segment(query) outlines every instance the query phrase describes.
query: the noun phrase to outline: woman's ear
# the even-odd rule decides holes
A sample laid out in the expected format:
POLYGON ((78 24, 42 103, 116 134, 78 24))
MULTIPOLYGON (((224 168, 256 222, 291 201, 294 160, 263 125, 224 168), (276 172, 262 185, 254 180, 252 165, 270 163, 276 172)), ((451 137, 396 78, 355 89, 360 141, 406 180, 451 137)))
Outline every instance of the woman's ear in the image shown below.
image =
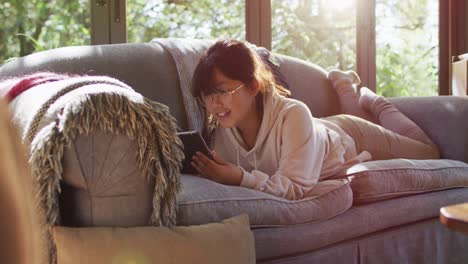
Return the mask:
POLYGON ((255 96, 260 92, 260 82, 259 84, 258 80, 254 79, 249 86, 250 89, 248 90, 250 95, 255 96))

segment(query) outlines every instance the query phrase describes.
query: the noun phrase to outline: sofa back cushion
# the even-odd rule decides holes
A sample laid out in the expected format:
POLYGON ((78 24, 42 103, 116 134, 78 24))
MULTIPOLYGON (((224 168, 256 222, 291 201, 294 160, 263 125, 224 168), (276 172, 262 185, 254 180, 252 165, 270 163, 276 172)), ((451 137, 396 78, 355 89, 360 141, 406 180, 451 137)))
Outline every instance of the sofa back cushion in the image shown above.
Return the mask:
POLYGON ((332 87, 330 82, 327 78, 327 72, 321 67, 309 62, 288 56, 277 54, 276 56, 279 63, 281 72, 285 75, 289 84, 291 92, 292 92, 291 97, 299 100, 305 103, 311 111, 314 117, 324 117, 341 113, 340 104, 336 93, 332 87))
POLYGON ((86 46, 66 47, 35 53, 15 60, 0 67, 0 79, 27 74, 39 71, 51 71, 55 72, 94 75, 104 75, 111 76, 124 82, 149 99, 168 105, 172 114, 178 121, 178 126, 185 130, 187 122, 180 91, 176 68, 171 55, 160 46, 155 44, 147 43, 143 44, 121 44, 86 46))

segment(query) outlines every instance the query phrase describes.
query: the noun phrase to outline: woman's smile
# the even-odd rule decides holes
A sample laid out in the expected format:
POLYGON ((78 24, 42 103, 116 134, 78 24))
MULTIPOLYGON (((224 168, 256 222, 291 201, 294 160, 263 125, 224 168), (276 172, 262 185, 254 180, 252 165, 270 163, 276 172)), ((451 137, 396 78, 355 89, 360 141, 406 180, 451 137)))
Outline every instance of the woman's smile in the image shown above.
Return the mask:
POLYGON ((215 118, 222 124, 226 125, 226 122, 230 119, 231 115, 231 111, 229 110, 222 110, 224 111, 216 112, 214 114, 215 118))
POLYGON ((230 113, 230 111, 224 111, 226 112, 221 112, 215 114, 219 117, 227 117, 230 113))

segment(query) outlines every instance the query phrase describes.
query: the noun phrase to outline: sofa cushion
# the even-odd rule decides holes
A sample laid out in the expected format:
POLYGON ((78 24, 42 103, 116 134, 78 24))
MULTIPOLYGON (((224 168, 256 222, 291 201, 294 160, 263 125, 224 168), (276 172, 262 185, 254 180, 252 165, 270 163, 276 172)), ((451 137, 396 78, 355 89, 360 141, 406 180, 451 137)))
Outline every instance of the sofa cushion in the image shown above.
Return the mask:
POLYGON ((248 214, 252 226, 266 226, 289 225, 319 221, 338 215, 351 207, 352 203, 352 194, 348 180, 332 180, 320 182, 303 200, 288 200, 258 191, 237 186, 227 186, 200 177, 188 175, 182 175, 181 179, 182 185, 182 190, 178 197, 177 223, 184 225, 201 224, 219 221, 243 213, 248 214))
POLYGON ((171 228, 157 227, 109 228, 105 227, 93 228, 77 228, 53 227, 53 235, 57 248, 57 254, 58 264, 78 263, 201 263, 217 263, 255 263, 254 237, 249 227, 249 222, 246 214, 220 222, 200 226, 178 227, 171 228))
POLYGON ((468 187, 468 164, 460 161, 450 160, 420 160, 398 159, 391 160, 384 160, 364 162, 350 167, 347 171, 348 178, 351 182, 351 188, 353 192, 353 204, 360 204, 374 202, 398 197, 407 195, 446 189, 460 187, 468 187))

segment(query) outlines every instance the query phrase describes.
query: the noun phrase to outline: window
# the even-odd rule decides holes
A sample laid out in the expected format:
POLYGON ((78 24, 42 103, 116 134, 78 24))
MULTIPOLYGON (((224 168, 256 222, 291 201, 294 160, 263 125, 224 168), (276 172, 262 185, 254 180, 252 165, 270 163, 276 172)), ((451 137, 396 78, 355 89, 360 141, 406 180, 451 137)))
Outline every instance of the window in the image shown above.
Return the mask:
POLYGON ((288 1, 276 0, 272 0, 272 47, 272 51, 288 55, 307 60, 328 69, 335 68, 356 70, 356 8, 353 4, 353 1, 325 0, 288 1))
POLYGON ((90 13, 89 0, 66 1, 58 0, 40 1, 42 0, 26 1, 17 1, 7 0, 0 2, 0 18, 2 25, 0 28, 0 64, 16 57, 24 56, 33 52, 65 46, 80 45, 90 44, 90 13))
POLYGON ((408 1, 386 0, 199 0, 78 0, 74 1, 40 0, 21 1, 13 0, 3 0, 0 4, 0 17, 2 21, 0 28, 0 64, 12 58, 26 55, 32 52, 64 46, 128 42, 132 43, 145 42, 157 37, 173 37, 206 38, 231 37, 242 40, 247 39, 255 44, 270 47, 275 52, 286 54, 313 62, 327 69, 338 68, 345 70, 350 69, 357 71, 363 80, 363 84, 385 96, 418 96, 442 94, 449 94, 450 56, 466 53, 467 40, 465 13, 468 7, 463 0, 416 0, 408 1))
POLYGON ((128 42, 147 42, 156 37, 205 38, 230 37, 238 39, 245 40, 245 0, 199 0, 195 1, 185 0, 175 0, 171 1, 157 0, 153 1, 139 0, 127 1, 127 10, 128 42))
POLYGON ((377 79, 375 83, 375 77, 363 80, 365 85, 375 86, 378 93, 387 96, 415 96, 438 95, 438 19, 439 15, 438 0, 422 0, 408 1, 386 0, 376 0, 375 4, 361 4, 361 8, 376 8, 360 13, 361 26, 356 26, 357 16, 357 2, 352 0, 343 1, 335 0, 300 0, 290 1, 272 0, 272 37, 272 50, 281 53, 308 60, 321 66, 326 69, 335 68, 358 71, 361 76, 375 74, 377 79), (356 40, 361 42, 360 46, 365 48, 360 55, 362 60, 367 60, 367 64, 360 68, 356 67, 356 40), (356 30, 360 31, 361 38, 357 40, 356 30), (367 28, 375 22, 375 28, 367 28), (373 54, 373 48, 375 52, 375 58, 373 54))
POLYGON ((418 0, 408 1, 386 0, 376 0, 376 54, 377 92, 387 97, 396 96, 429 96, 438 94, 438 83, 439 43, 438 28, 439 9, 438 0, 418 0))

